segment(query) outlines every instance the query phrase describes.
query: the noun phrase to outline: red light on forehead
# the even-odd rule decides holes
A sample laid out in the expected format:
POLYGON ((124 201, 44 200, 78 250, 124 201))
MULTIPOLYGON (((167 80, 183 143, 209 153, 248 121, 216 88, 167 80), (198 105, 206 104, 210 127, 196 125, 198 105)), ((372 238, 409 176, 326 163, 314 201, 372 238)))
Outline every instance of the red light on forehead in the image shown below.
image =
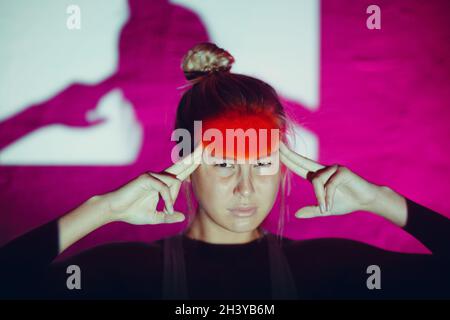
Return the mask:
POLYGON ((213 142, 211 139, 205 139, 204 133, 211 129, 217 129, 216 133, 220 133, 223 141, 219 142, 213 138, 215 145, 216 144, 212 155, 216 157, 222 157, 235 159, 245 157, 245 159, 256 159, 266 157, 278 149, 279 132, 283 129, 278 127, 277 119, 272 112, 267 111, 250 113, 246 112, 230 111, 226 113, 203 121, 202 143, 206 146, 213 142))

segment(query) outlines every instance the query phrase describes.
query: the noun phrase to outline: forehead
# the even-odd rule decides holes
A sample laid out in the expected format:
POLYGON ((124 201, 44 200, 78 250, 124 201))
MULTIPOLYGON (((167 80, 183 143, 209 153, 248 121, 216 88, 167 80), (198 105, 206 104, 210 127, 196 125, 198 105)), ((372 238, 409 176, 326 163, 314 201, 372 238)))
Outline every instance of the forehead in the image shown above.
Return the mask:
POLYGON ((268 157, 278 149, 280 133, 280 129, 277 124, 277 119, 273 114, 266 112, 262 113, 231 113, 231 112, 202 121, 202 142, 207 152, 211 155, 217 158, 233 160, 253 160, 268 157))

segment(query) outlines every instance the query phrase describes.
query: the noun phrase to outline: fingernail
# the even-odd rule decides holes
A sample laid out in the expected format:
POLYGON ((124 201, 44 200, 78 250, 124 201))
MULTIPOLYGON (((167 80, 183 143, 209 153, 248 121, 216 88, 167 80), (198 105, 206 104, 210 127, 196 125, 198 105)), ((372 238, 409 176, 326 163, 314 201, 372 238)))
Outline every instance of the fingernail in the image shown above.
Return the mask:
POLYGON ((326 210, 326 208, 322 203, 320 206, 321 213, 324 214, 326 210))

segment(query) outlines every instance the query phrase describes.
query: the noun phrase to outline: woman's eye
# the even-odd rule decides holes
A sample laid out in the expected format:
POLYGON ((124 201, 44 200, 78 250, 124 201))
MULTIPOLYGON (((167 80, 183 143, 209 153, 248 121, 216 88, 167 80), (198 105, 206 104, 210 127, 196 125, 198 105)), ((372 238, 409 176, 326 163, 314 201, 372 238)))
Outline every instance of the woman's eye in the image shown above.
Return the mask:
POLYGON ((267 167, 271 165, 273 163, 269 162, 258 162, 256 166, 256 167, 260 168, 263 167, 267 167))
POLYGON ((234 168, 234 165, 230 163, 217 163, 213 166, 217 167, 224 168, 234 168))

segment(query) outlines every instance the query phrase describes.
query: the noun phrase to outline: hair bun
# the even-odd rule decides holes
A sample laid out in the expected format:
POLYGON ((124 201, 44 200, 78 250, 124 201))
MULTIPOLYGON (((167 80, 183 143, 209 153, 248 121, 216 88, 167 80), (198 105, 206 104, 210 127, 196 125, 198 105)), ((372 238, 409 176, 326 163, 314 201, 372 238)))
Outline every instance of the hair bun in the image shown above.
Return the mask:
POLYGON ((230 70, 232 65, 234 62, 234 58, 230 53, 223 49, 212 43, 205 42, 196 45, 188 51, 186 55, 183 57, 181 67, 187 80, 191 80, 215 72, 224 71, 226 72, 230 70))

